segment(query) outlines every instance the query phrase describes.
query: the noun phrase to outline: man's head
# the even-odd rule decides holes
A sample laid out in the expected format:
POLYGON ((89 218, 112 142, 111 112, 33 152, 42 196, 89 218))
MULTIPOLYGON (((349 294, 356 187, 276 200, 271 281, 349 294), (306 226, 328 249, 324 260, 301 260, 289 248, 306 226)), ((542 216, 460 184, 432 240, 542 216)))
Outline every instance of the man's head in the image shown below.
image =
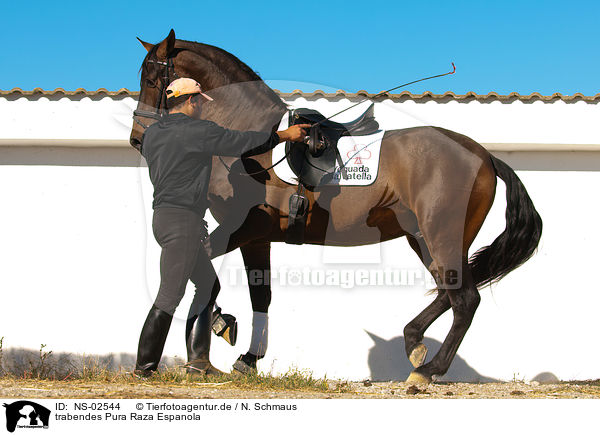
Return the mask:
POLYGON ((180 78, 175 80, 168 86, 166 91, 167 99, 167 103, 170 113, 183 113, 192 117, 197 117, 201 114, 202 103, 205 101, 214 101, 211 97, 203 93, 200 84, 191 78, 180 78))

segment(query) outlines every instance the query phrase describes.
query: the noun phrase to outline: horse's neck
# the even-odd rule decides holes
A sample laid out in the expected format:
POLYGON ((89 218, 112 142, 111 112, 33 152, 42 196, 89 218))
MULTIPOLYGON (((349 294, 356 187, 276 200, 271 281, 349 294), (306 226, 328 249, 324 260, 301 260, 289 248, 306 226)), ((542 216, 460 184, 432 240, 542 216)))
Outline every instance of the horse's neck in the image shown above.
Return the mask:
POLYGON ((210 95, 214 98, 214 102, 205 104, 203 111, 203 117, 216 123, 226 128, 245 131, 271 131, 274 126, 278 125, 286 110, 285 105, 274 101, 266 92, 273 92, 261 81, 238 83, 224 83, 210 90, 210 95))
MULTIPOLYGON (((205 58, 215 66, 213 73, 208 77, 204 77, 207 91, 215 101, 204 104, 202 115, 204 119, 210 120, 225 128, 244 131, 257 131, 270 132, 278 126, 287 109, 286 105, 279 98, 264 82, 257 77, 238 69, 231 73, 225 71, 232 71, 231 65, 220 64, 223 59, 217 60, 217 56, 206 55, 205 58)), ((209 199, 213 213, 224 216, 231 211, 231 207, 225 207, 225 202, 234 197, 234 187, 231 178, 242 172, 247 172, 239 160, 228 158, 223 159, 227 165, 231 165, 232 175, 221 159, 214 157, 209 190, 209 199)), ((253 173, 257 171, 262 174, 261 167, 266 168, 271 165, 272 151, 251 158, 256 164, 248 172, 253 173)), ((260 184, 265 184, 259 175, 255 180, 260 184)), ((248 176, 237 175, 245 181, 248 176)), ((201 83, 203 77, 198 77, 201 83)))
MULTIPOLYGON (((284 103, 277 104, 270 96, 265 94, 265 90, 272 92, 263 82, 254 81, 224 85, 210 90, 210 94, 218 104, 208 103, 203 107, 203 118, 210 120, 226 128, 244 131, 257 131, 270 132, 277 127, 286 111, 284 103)), ((229 169, 226 165, 234 165, 231 169, 236 175, 247 170, 235 160, 237 159, 226 158, 214 158, 210 183, 210 194, 225 200, 234 196, 234 188, 229 181, 229 169)), ((271 166, 272 151, 251 158, 259 165, 248 171, 252 173, 271 166)), ((215 207, 219 206, 220 201, 216 201, 215 207)))

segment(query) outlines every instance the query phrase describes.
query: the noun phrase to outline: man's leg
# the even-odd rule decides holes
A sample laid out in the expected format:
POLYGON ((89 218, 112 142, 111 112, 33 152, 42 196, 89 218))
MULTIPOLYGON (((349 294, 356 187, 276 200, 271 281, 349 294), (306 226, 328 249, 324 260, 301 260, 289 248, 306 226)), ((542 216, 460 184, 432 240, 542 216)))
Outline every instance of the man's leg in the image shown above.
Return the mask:
POLYGON ((197 288, 188 315, 186 326, 186 341, 188 357, 187 369, 189 374, 208 375, 219 375, 224 374, 210 363, 211 326, 213 325, 213 310, 215 301, 220 289, 220 284, 216 273, 204 248, 200 248, 198 252, 195 265, 190 278, 197 288))
POLYGON ((158 294, 145 322, 140 336, 136 366, 136 375, 147 376, 157 369, 164 347, 173 315, 183 296, 187 282, 193 270, 197 255, 204 231, 201 218, 198 214, 185 209, 169 208, 159 208, 154 211, 153 224, 153 231, 156 239, 162 249, 160 262, 161 282, 158 294))

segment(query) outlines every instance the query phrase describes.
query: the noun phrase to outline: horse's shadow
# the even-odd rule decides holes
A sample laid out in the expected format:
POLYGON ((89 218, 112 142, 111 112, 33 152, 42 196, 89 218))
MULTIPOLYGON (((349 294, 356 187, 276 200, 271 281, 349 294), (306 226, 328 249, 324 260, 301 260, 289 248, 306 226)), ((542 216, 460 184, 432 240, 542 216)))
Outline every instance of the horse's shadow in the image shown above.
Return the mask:
MULTIPOLYGON (((405 341, 403 336, 395 337, 390 340, 386 340, 372 333, 366 331, 369 336, 374 342, 374 346, 369 349, 368 362, 372 380, 378 381, 401 380, 406 380, 414 368, 408 359, 405 353, 405 341)), ((468 365, 466 361, 457 354, 454 359, 448 371, 443 377, 437 378, 438 381, 466 382, 473 383, 498 382, 497 379, 491 378, 478 373, 475 369, 468 365)), ((430 338, 424 338, 423 343, 428 347, 428 361, 436 354, 442 343, 430 338)))

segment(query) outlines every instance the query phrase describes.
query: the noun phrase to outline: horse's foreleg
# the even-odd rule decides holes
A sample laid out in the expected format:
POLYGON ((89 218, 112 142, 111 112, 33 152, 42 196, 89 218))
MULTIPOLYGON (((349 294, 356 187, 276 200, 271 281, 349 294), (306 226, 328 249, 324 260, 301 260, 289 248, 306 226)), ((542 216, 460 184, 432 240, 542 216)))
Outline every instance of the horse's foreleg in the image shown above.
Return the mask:
POLYGON ((272 220, 269 214, 258 206, 250 210, 244 220, 240 222, 237 217, 227 219, 214 230, 205 241, 204 245, 210 258, 213 259, 232 251, 252 241, 263 237, 270 231, 272 220))
MULTIPOLYGON (((270 225, 270 219, 268 214, 258 208, 254 208, 249 211, 244 221, 240 222, 237 216, 226 220, 213 231, 210 235, 204 242, 204 246, 210 258, 213 259, 244 245, 252 242, 255 238, 264 236, 270 225)), ((237 323, 235 317, 229 314, 222 314, 220 307, 214 312, 213 330, 217 335, 223 337, 231 346, 235 345, 237 338, 237 323)))
POLYGON ((234 250, 240 246, 241 242, 239 235, 226 223, 218 226, 204 241, 204 246, 211 260, 234 250))
POLYGON ((270 260, 270 251, 271 247, 270 242, 253 242, 245 245, 240 248, 245 263, 253 312, 252 331, 251 340, 248 352, 244 355, 241 355, 234 365, 234 369, 243 372, 256 369, 256 362, 265 355, 268 344, 268 309, 271 301, 270 260))

